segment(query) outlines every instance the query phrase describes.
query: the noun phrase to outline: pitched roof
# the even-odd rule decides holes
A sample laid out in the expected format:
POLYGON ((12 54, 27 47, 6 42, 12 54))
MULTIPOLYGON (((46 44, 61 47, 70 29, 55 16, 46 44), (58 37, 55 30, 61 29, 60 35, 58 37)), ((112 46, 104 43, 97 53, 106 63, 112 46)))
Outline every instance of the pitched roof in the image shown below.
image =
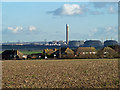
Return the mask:
POLYGON ((74 51, 69 48, 63 48, 65 47, 61 48, 52 54, 59 54, 61 50, 61 54, 70 53, 72 53, 73 55, 74 51))
POLYGON ((54 53, 55 51, 52 49, 44 49, 43 53, 50 54, 54 53))
POLYGON ((17 50, 6 50, 1 53, 3 54, 12 54, 17 53, 17 50))
POLYGON ((104 52, 115 52, 115 50, 110 47, 105 47, 101 50, 104 52))
POLYGON ((96 49, 93 47, 79 47, 77 50, 77 52, 96 52, 96 49))
POLYGON ((20 58, 22 58, 23 54, 24 53, 22 53, 17 50, 4 50, 6 51, 2 52, 2 57, 5 58, 9 58, 14 56, 15 55, 16 55, 20 58), (12 55, 12 56, 11 57, 11 55, 12 55))

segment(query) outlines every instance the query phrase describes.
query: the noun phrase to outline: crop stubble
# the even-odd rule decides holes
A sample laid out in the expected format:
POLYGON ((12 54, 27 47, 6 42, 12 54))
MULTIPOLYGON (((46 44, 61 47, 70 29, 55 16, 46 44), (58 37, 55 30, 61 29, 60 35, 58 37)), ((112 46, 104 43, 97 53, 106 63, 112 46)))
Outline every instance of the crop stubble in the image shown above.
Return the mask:
POLYGON ((2 61, 2 84, 3 88, 118 88, 119 84, 118 71, 118 60, 63 60, 65 61, 59 60, 58 61, 52 60, 29 60, 15 61, 11 60, 9 61, 2 61))

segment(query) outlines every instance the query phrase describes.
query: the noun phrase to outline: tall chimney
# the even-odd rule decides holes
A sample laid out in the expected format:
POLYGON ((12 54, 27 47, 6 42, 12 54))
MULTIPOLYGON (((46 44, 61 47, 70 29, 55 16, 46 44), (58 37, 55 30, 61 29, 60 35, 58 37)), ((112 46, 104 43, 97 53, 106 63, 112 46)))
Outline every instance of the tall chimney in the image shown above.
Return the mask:
POLYGON ((70 43, 69 42, 69 24, 66 24, 66 44, 70 43))

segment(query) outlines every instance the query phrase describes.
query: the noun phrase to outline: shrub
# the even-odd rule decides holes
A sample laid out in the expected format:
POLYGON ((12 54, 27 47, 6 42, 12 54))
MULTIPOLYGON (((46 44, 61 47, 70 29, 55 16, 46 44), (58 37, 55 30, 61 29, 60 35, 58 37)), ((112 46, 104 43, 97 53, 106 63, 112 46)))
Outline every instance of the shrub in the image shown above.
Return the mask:
POLYGON ((114 49, 113 51, 113 49, 109 47, 106 47, 102 49, 97 52, 97 56, 100 58, 113 58, 117 57, 117 51, 116 53, 114 49))

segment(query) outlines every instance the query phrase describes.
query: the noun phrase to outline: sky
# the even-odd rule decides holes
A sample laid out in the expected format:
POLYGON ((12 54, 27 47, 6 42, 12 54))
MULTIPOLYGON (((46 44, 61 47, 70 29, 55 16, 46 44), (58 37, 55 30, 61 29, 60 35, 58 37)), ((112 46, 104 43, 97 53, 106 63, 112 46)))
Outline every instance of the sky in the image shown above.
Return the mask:
POLYGON ((69 39, 72 40, 102 40, 111 39, 118 40, 118 4, 113 2, 112 3, 108 2, 58 2, 9 2, 3 2, 2 5, 2 40, 3 42, 14 41, 14 42, 19 41, 23 42, 28 41, 43 41, 45 40, 49 41, 58 40, 65 40, 65 33, 66 35, 65 28, 65 24, 69 24, 69 39))

